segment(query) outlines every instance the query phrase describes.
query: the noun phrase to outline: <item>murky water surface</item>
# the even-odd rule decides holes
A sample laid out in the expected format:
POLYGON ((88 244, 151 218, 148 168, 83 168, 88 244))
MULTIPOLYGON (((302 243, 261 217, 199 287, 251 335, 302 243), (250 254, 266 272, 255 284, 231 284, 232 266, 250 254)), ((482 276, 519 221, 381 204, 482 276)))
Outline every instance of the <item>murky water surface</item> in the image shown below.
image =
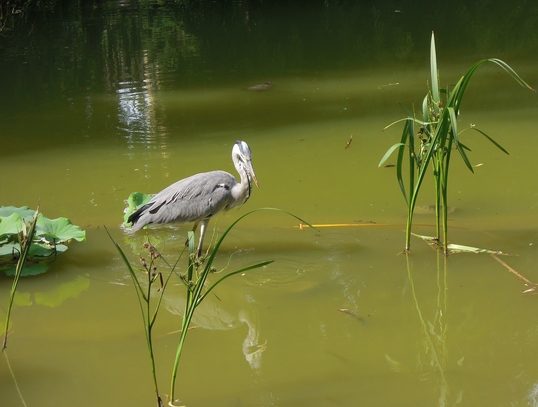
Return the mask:
MULTIPOLYGON (((428 4, 424 20, 414 25, 419 6, 409 1, 395 7, 339 4, 329 1, 322 7, 272 6, 250 2, 228 2, 224 5, 175 7, 161 3, 97 1, 91 5, 56 7, 55 12, 37 13, 0 39, 1 104, 0 205, 37 206, 49 217, 66 216, 87 230, 87 242, 75 244, 44 275, 20 281, 7 356, 21 392, 28 406, 148 406, 154 404, 148 358, 135 293, 127 271, 104 231, 105 225, 136 262, 146 235, 125 236, 119 228, 125 200, 131 191, 155 192, 176 180, 197 172, 220 168, 235 173, 229 154, 235 139, 247 140, 253 151, 255 168, 260 185, 244 207, 218 217, 210 223, 210 234, 217 235, 238 216, 251 209, 270 206, 288 210, 315 224, 364 224, 299 231, 297 221, 282 214, 259 212, 241 222, 224 244, 217 263, 228 270, 263 260, 276 260, 266 268, 227 280, 198 310, 187 342, 176 390, 188 406, 538 406, 536 298, 507 266, 538 283, 538 185, 536 174, 538 99, 495 69, 485 68, 477 74, 463 105, 462 125, 478 124, 511 151, 507 157, 478 135, 465 135, 476 170, 473 176, 457 161, 450 179, 450 240, 454 243, 505 251, 504 266, 489 255, 458 254, 445 259, 417 238, 409 258, 401 254, 404 242, 405 205, 397 186, 393 168, 376 168, 381 156, 400 136, 398 127, 383 131, 383 127, 419 106, 427 85, 429 36, 432 29, 437 33, 441 82, 452 83, 477 58, 493 56, 508 60, 535 88, 538 84, 537 7, 524 1, 509 9, 491 2, 454 10, 454 20, 446 21, 447 6, 428 4)), ((160 384, 166 397, 184 301, 181 285, 174 281, 165 297, 155 333, 160 384)), ((170 261, 181 250, 189 224, 153 230, 147 233, 170 261)), ((23 405, 6 362, 0 363, 0 406, 23 405)), ((434 234, 428 209, 434 194, 427 188, 420 203, 424 213, 417 215, 417 233, 434 234)), ((0 320, 4 320, 11 279, 0 278, 0 320)))

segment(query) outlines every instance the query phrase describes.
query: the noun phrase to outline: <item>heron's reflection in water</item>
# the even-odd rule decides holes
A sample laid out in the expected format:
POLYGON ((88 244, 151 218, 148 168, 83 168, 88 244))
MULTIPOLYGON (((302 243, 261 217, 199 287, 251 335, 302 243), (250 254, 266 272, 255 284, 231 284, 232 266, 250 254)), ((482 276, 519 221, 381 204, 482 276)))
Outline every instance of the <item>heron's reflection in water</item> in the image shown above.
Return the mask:
MULTIPOLYGON (((263 354, 267 347, 267 341, 260 338, 260 330, 258 324, 258 319, 248 311, 244 310, 240 310, 236 315, 224 309, 223 303, 215 298, 209 298, 209 296, 197 307, 193 316, 191 326, 209 330, 224 330, 237 329, 243 324, 247 326, 247 333, 242 344, 242 352, 246 361, 252 369, 256 370, 261 368, 263 354)), ((185 308, 185 298, 171 295, 165 295, 163 301, 168 311, 175 315, 183 316, 185 308)))

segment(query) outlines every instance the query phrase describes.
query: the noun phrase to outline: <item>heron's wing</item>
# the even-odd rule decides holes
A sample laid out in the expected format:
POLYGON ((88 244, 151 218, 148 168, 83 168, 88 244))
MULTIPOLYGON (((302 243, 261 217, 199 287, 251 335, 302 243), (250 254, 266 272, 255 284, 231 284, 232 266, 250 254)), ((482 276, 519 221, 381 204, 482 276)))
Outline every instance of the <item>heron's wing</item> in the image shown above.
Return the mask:
POLYGON ((232 203, 231 189, 236 182, 235 178, 229 173, 222 171, 214 171, 210 172, 197 174, 179 181, 171 185, 155 195, 142 209, 135 223, 134 227, 140 228, 145 225, 151 223, 185 222, 198 220, 210 217, 232 203))

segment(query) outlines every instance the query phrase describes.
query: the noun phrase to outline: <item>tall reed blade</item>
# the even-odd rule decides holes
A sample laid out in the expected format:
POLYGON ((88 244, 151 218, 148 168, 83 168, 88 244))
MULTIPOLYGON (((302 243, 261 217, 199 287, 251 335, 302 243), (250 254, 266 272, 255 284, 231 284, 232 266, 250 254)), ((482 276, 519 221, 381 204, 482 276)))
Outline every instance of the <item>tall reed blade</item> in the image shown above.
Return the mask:
POLYGON ((147 288, 144 290, 142 283, 122 248, 113 238, 105 225, 105 230, 108 236, 116 248, 128 271, 134 285, 140 310, 150 362, 157 407, 162 407, 163 405, 158 386, 157 373, 153 343, 153 330, 164 294, 167 285, 173 271, 172 269, 165 281, 162 277, 162 274, 158 273, 155 265, 155 261, 158 257, 152 249, 152 246, 147 243, 148 251, 150 255, 149 264, 145 259, 141 259, 146 272, 147 280, 147 288), (152 299, 152 284, 158 280, 163 282, 156 304, 153 310, 151 309, 152 299))
POLYGON ((438 75, 437 60, 435 42, 435 37, 433 31, 431 36, 430 51, 430 58, 431 80, 431 90, 433 102, 437 105, 439 105, 440 97, 438 75))
POLYGON ((4 332, 4 336, 2 349, 5 350, 7 347, 8 333, 13 303, 21 273, 25 265, 30 248, 35 234, 37 221, 39 214, 39 208, 37 208, 27 230, 23 230, 19 235, 20 251, 21 249, 20 256, 17 262, 14 279, 12 284, 8 306, 4 332))

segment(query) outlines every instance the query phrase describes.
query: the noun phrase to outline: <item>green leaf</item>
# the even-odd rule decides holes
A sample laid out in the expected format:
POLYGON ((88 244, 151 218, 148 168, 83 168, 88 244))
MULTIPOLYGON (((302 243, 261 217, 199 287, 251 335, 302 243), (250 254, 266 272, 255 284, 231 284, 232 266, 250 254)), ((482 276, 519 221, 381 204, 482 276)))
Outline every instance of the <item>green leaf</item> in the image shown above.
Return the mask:
POLYGON ((0 245, 0 264, 3 262, 11 262, 11 260, 8 261, 7 259, 11 259, 15 256, 18 258, 20 251, 20 246, 18 242, 11 242, 4 244, 0 245))
POLYGON ((124 210, 124 217, 123 226, 130 226, 128 219, 139 207, 149 202, 154 195, 152 194, 147 194, 139 192, 132 192, 126 201, 127 206, 124 210))
MULTIPOLYGON (((21 271, 21 277, 25 277, 39 275, 44 273, 48 270, 49 264, 47 263, 37 263, 33 264, 25 264, 21 271)), ((4 270, 5 275, 11 277, 15 276, 16 267, 11 267, 11 268, 4 270)))
POLYGON ((430 121, 429 106, 429 94, 427 94, 424 98, 422 104, 422 110, 423 120, 424 122, 428 122, 430 121))
POLYGON ((485 61, 493 63, 500 67, 512 77, 519 85, 528 89, 535 92, 535 89, 531 87, 528 83, 521 78, 521 76, 517 74, 513 68, 505 62, 499 59, 495 58, 491 58, 485 61))
POLYGON ((239 274, 244 273, 248 271, 257 269, 268 265, 274 262, 274 260, 269 260, 267 261, 263 261, 234 271, 227 274, 223 276, 212 284, 201 297, 197 300, 197 305, 199 305, 210 292, 222 282, 226 279, 232 276, 239 274))
MULTIPOLYGON (((31 261, 36 261, 35 257, 41 258, 45 258, 50 257, 50 256, 55 254, 55 248, 48 245, 34 243, 30 246, 28 257, 33 260, 31 261)), ((43 259, 38 259, 41 260, 43 259)))
POLYGON ((436 54, 435 39, 433 31, 431 36, 430 57, 431 81, 432 98, 434 102, 438 105, 440 101, 439 84, 438 80, 437 59, 436 54))
POLYGON ((24 224, 23 219, 19 213, 14 212, 9 215, 4 217, 0 215, 0 238, 3 238, 3 236, 17 235, 26 228, 24 224))
POLYGON ((16 213, 20 215, 21 217, 27 221, 30 221, 31 219, 34 215, 35 211, 25 206, 21 207, 7 206, 3 207, 0 207, 0 217, 6 217, 12 214, 12 213, 16 213))
POLYGON ((72 224, 69 219, 62 217, 54 219, 49 219, 43 216, 40 216, 37 223, 37 231, 36 233, 39 237, 44 238, 49 242, 53 244, 69 242, 71 240, 75 240, 80 242, 85 240, 87 233, 78 226, 72 224))
POLYGON ((396 149, 404 147, 406 145, 405 144, 401 142, 393 145, 389 148, 381 159, 378 165, 378 167, 381 167, 388 159, 393 153, 396 149))
POLYGON ((485 137, 493 144, 499 149, 506 154, 509 155, 509 152, 497 142, 483 131, 480 129, 473 126, 472 125, 471 129, 476 131, 485 137))
POLYGON ((467 155, 464 150, 460 144, 457 136, 458 132, 457 127, 457 119, 455 111, 453 107, 447 107, 448 112, 449 112, 451 128, 452 128, 452 134, 454 141, 455 145, 463 160, 469 170, 474 173, 474 170, 467 155))

